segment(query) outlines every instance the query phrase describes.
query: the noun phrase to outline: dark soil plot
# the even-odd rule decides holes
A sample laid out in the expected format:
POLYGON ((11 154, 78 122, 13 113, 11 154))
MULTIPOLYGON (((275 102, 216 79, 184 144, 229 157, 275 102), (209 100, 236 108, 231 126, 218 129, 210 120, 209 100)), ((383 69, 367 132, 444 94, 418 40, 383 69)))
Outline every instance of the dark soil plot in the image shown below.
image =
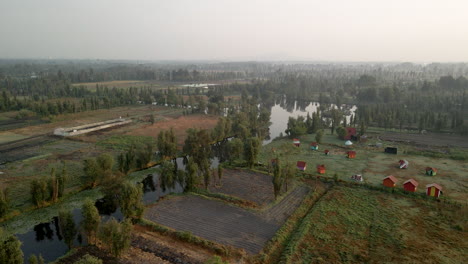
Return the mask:
POLYGON ((290 193, 281 201, 264 212, 259 214, 218 201, 205 199, 200 197, 191 195, 174 197, 161 201, 156 205, 146 210, 145 218, 180 231, 188 231, 196 235, 206 239, 244 249, 249 253, 256 254, 262 249, 264 245, 276 232, 287 218, 299 205, 309 190, 307 187, 299 187, 290 193))
POLYGON ((208 189, 212 192, 222 193, 240 198, 246 200, 254 202, 260 206, 266 205, 274 200, 274 194, 271 181, 272 181, 272 176, 247 170, 224 169, 221 181, 222 185, 211 185, 208 189))
POLYGON ((270 220, 270 221, 274 221, 280 225, 298 208, 302 201, 309 191, 308 187, 297 187, 277 204, 265 211, 263 217, 270 220))
POLYGON ((56 139, 49 136, 41 135, 37 136, 28 138, 6 143, 0 145, 0 153, 2 154, 0 157, 0 164, 6 162, 12 162, 29 158, 37 155, 38 151, 38 147, 55 141, 56 139))
POLYGON ((162 201, 155 206, 147 209, 145 214, 145 218, 180 231, 188 231, 203 238, 245 249, 248 253, 256 254, 261 250, 263 246, 275 233, 280 226, 267 221, 254 213, 217 201, 205 199, 195 196, 190 195, 186 196, 175 197, 162 201))
POLYGON ((453 147, 459 147, 468 148, 468 141, 467 137, 458 136, 456 135, 434 134, 418 134, 396 133, 387 133, 379 137, 383 140, 402 142, 413 143, 420 145, 442 147, 446 146, 453 147))

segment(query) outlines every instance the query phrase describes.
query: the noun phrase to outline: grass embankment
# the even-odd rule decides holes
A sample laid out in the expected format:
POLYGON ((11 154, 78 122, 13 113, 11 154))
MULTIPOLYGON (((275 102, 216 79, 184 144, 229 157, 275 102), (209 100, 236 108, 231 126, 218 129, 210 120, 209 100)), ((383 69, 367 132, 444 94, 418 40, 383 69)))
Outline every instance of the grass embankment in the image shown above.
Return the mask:
POLYGON ((151 231, 159 233, 163 235, 172 237, 181 241, 191 243, 193 244, 209 250, 216 254, 223 256, 230 257, 239 257, 244 254, 238 249, 232 248, 234 247, 219 244, 202 238, 194 235, 190 232, 184 231, 179 231, 175 230, 145 219, 141 219, 138 224, 145 227, 149 228, 151 231))
POLYGON ((125 151, 129 150, 131 146, 145 146, 148 144, 152 144, 150 145, 155 146, 156 141, 153 137, 147 136, 142 136, 122 135, 113 135, 109 137, 102 140, 98 142, 97 143, 96 145, 107 148, 112 149, 118 150, 125 151))
POLYGON ((387 262, 403 263, 416 262, 424 262, 429 259, 435 263, 462 263, 467 256, 466 249, 467 243, 464 239, 466 232, 460 224, 466 223, 462 216, 466 213, 466 208, 447 206, 443 207, 436 203, 393 196, 380 192, 365 189, 340 186, 334 186, 310 211, 296 230, 282 254, 280 263, 309 263, 322 262, 326 263, 387 262))
POLYGON ((320 183, 319 181, 319 185, 316 185, 314 191, 309 193, 304 199, 301 204, 287 220, 276 233, 275 236, 268 241, 262 251, 259 255, 255 257, 254 262, 259 263, 277 263, 281 254, 287 245, 292 236, 294 231, 299 227, 304 220, 304 218, 315 203, 327 192, 328 188, 327 186, 320 183))

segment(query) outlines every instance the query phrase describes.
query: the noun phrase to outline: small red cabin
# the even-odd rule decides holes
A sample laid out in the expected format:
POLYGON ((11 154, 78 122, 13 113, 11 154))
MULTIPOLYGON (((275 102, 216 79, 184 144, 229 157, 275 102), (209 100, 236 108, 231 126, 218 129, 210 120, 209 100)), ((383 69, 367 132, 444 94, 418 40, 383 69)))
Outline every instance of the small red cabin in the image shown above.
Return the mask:
POLYGON ((356 152, 354 151, 348 151, 347 153, 347 157, 351 159, 351 158, 355 158, 356 156, 356 152))
POLYGON ((383 179, 383 184, 384 186, 392 188, 396 186, 397 179, 392 175, 390 175, 383 179))
POLYGON ((330 151, 329 150, 325 150, 324 153, 325 155, 329 155, 330 153, 330 151))
POLYGON ((297 161, 297 168, 302 171, 305 171, 306 169, 306 162, 302 161, 297 161))
POLYGON ((434 183, 426 186, 426 193, 428 196, 439 197, 442 193, 442 187, 439 185, 435 183, 434 183))
POLYGON ((408 180, 403 183, 403 187, 405 191, 412 192, 416 192, 418 184, 418 182, 413 179, 410 179, 408 180))
POLYGON ((297 147, 301 146, 300 145, 300 140, 296 138, 293 139, 293 144, 297 147))
POLYGON ((356 128, 350 127, 346 127, 346 131, 347 133, 344 139, 347 140, 357 140, 357 133, 356 128))
POLYGON ((321 164, 323 165, 317 165, 317 173, 322 174, 324 174, 326 172, 325 165, 321 164))

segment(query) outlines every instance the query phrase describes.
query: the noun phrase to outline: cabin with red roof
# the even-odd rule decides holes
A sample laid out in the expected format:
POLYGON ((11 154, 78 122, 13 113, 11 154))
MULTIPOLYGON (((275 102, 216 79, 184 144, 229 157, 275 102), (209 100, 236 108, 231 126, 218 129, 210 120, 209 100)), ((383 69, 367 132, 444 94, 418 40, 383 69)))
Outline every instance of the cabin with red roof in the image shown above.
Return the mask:
POLYGON ((405 191, 412 192, 416 192, 417 188, 417 187, 419 183, 413 179, 410 179, 408 180, 403 183, 403 187, 405 191))
POLYGON ((356 128, 350 127, 346 127, 346 131, 347 133, 345 137, 343 138, 346 140, 357 140, 357 133, 356 128))
POLYGON ((356 152, 354 151, 348 151, 347 153, 347 157, 351 159, 352 158, 356 158, 356 152))
POLYGON ((297 147, 301 146, 300 145, 300 140, 296 138, 293 139, 293 144, 297 147))
POLYGON ((324 174, 326 172, 325 165, 321 164, 323 165, 317 165, 317 173, 322 174, 324 174))
POLYGON ((330 151, 328 149, 324 151, 325 156, 326 155, 329 155, 330 153, 330 151))
POLYGON ((436 168, 430 167, 426 167, 426 175, 430 176, 434 176, 436 175, 438 170, 436 168))
POLYGON ((318 150, 318 143, 317 142, 313 142, 310 144, 310 148, 313 150, 318 150))
POLYGON ((306 169, 306 162, 302 161, 297 161, 297 168, 302 171, 305 171, 306 169))
POLYGON ((396 186, 397 179, 392 175, 390 175, 383 179, 383 184, 384 186, 392 188, 396 186))
POLYGON ((426 185, 426 193, 429 197, 430 196, 438 198, 442 193, 442 187, 439 185, 435 183, 431 183, 433 184, 426 185))

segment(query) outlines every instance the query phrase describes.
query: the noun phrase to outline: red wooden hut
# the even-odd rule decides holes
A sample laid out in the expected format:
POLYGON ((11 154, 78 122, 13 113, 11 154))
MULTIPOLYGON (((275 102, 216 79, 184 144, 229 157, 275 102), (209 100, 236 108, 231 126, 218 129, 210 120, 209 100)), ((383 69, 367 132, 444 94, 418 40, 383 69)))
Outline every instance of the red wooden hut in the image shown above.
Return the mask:
POLYGON ((356 152, 354 151, 348 151, 347 153, 347 157, 351 159, 351 158, 355 158, 356 156, 356 152))
POLYGON ((384 186, 392 188, 396 186, 397 179, 392 175, 391 175, 387 176, 387 177, 383 179, 383 184, 384 186))
POLYGON ((330 153, 330 151, 328 149, 324 151, 325 156, 326 155, 329 155, 330 153))
POLYGON ((405 191, 412 192, 416 192, 418 184, 418 182, 413 179, 410 179, 408 180, 403 183, 403 187, 405 191))
POLYGON ((293 139, 293 144, 297 147, 301 146, 300 145, 300 140, 296 138, 293 139))
POLYGON ((326 172, 325 165, 321 164, 323 165, 317 165, 317 173, 322 174, 324 174, 326 172))
POLYGON ((442 187, 439 185, 435 183, 431 183, 433 184, 426 185, 426 193, 428 196, 439 197, 442 193, 442 187))
POLYGON ((302 161, 297 161, 297 168, 302 171, 305 171, 306 169, 306 162, 302 161))

